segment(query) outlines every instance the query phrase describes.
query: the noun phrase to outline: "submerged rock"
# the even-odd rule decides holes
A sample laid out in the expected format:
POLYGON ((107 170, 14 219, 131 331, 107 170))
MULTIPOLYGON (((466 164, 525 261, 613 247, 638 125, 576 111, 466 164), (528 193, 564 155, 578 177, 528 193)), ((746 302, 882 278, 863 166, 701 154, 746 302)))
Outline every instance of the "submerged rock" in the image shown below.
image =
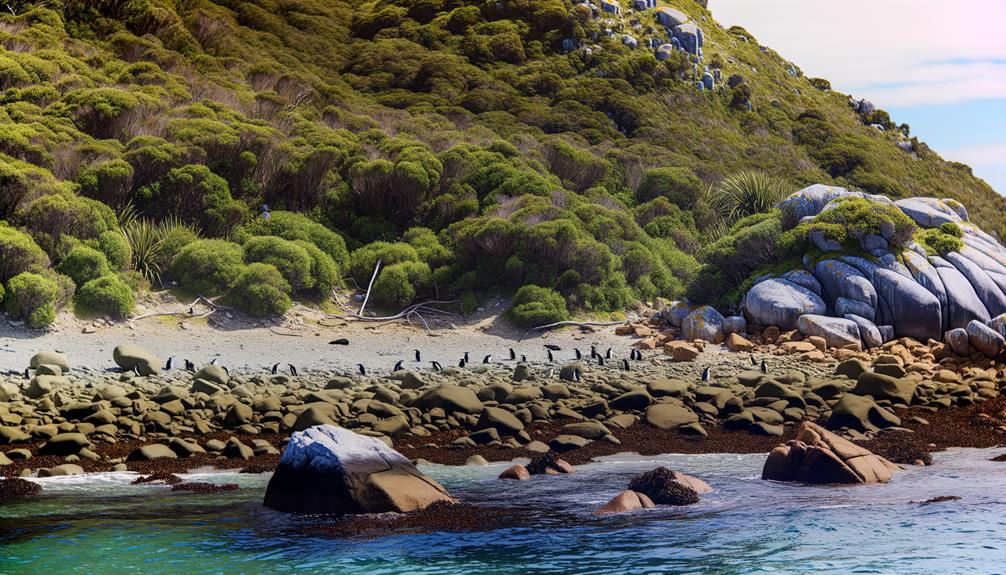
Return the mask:
POLYGON ((646 496, 655 503, 661 505, 689 505, 699 502, 698 494, 712 491, 708 484, 696 478, 663 467, 659 467, 651 471, 646 472, 635 477, 630 481, 628 489, 646 496))
POLYGON ((378 439, 357 434, 349 430, 331 425, 323 425, 292 434, 276 471, 268 485, 264 501, 264 506, 283 511, 316 514, 347 514, 393 512, 409 512, 423 509, 437 501, 455 502, 439 483, 420 473, 413 463, 378 439))

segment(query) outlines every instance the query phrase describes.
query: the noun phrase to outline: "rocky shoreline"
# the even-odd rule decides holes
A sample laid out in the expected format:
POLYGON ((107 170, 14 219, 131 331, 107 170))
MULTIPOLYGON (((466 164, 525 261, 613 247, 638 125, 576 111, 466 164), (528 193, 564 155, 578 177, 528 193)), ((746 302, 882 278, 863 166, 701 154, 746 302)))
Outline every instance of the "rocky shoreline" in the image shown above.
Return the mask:
MULTIPOLYGON (((897 340, 870 352, 830 347, 794 332, 752 334, 741 352, 704 342, 668 341, 656 354, 646 350, 643 361, 593 360, 585 349, 581 361, 532 362, 502 361, 434 372, 403 370, 386 375, 370 376, 312 372, 308 375, 231 374, 221 365, 206 365, 195 373, 177 369, 162 371, 160 361, 139 348, 121 347, 115 358, 127 371, 101 374, 73 369, 68 358, 52 351, 35 356, 33 378, 0 377, 0 477, 23 477, 120 470, 142 473, 176 473, 208 467, 264 472, 274 470, 290 433, 329 422, 384 441, 411 460, 452 465, 534 458, 552 449, 573 465, 616 453, 766 453, 794 436, 797 423, 814 421, 899 464, 928 463, 930 451, 951 447, 993 447, 1004 443, 1006 400, 1000 394, 1003 366, 988 359, 956 357, 942 344, 897 340), (672 361, 682 344, 696 351, 684 361, 672 361)), ((625 341, 645 350, 661 337, 658 322, 619 327, 639 338, 625 341)))

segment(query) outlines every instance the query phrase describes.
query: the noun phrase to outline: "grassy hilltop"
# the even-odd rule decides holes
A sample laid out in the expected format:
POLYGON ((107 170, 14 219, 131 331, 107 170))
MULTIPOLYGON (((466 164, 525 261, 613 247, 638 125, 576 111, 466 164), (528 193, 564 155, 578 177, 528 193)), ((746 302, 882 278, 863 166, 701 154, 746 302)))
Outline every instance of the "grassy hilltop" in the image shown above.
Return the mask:
POLYGON ((987 232, 1006 233, 1006 201, 963 165, 944 161, 881 110, 861 113, 822 79, 813 79, 740 28, 722 29, 699 1, 672 2, 703 29, 705 46, 701 63, 679 50, 657 58, 647 39, 665 35, 652 10, 615 17, 565 0, 386 0, 374 3, 351 0, 13 0, 0 18, 0 221, 0 296, 8 313, 40 327, 52 322, 59 306, 74 304, 80 311, 127 317, 138 290, 171 282, 258 315, 284 312, 294 297, 322 301, 339 285, 366 285, 378 259, 384 263, 372 299, 392 309, 430 297, 458 298, 471 309, 485 293, 516 293, 511 317, 524 325, 560 319, 578 310, 611 311, 654 298, 682 296, 728 304, 747 275, 791 256, 773 201, 812 182, 832 183, 896 197, 916 195, 958 198, 987 232), (706 66, 721 78, 712 91, 695 87, 706 66))

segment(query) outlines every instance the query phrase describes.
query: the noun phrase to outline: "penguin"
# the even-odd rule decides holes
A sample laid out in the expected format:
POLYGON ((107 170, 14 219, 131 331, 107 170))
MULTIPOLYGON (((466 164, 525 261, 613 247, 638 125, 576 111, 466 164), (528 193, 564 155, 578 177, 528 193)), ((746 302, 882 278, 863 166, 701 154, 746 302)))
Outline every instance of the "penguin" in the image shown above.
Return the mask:
POLYGON ((526 363, 527 361, 526 355, 521 354, 521 362, 526 363))
POLYGON ((552 351, 560 351, 561 349, 562 348, 558 346, 553 344, 545 344, 545 346, 544 347, 552 351))
POLYGON ((191 307, 188 310, 188 314, 191 315, 195 315, 194 307, 189 306, 191 307))
POLYGON ((367 374, 366 370, 363 364, 357 364, 359 374, 362 376, 366 376, 367 374))
POLYGON ((394 373, 403 369, 403 362, 402 360, 398 360, 394 365, 393 370, 394 373))
POLYGON ((25 370, 23 374, 23 378, 26 380, 30 379, 30 368, 25 368, 25 370))
POLYGON ((415 361, 417 362, 421 362, 421 355, 419 350, 414 350, 415 354, 415 361))
POLYGON ((216 365, 217 361, 217 358, 213 358, 209 363, 211 365, 216 365))
POLYGON ((195 372, 195 364, 191 361, 187 359, 185 361, 185 369, 190 372, 195 372))
POLYGON ((432 361, 431 363, 433 368, 433 370, 437 372, 442 371, 442 367, 440 363, 436 361, 432 361))
MULTIPOLYGON (((227 367, 226 366, 222 366, 222 368, 228 376, 229 378, 229 371, 227 367)), ((296 373, 293 374, 296 375, 296 373)), ((292 369, 292 366, 291 367, 292 369)))
POLYGON ((633 360, 642 361, 643 357, 641 351, 638 349, 633 348, 632 351, 632 358, 633 360))
POLYGON ((486 355, 483 359, 483 364, 487 364, 491 363, 492 359, 492 355, 490 354, 488 355, 486 355))
POLYGON ((462 357, 459 362, 458 367, 460 368, 464 368, 466 365, 466 361, 464 357, 462 357))
POLYGON ((288 367, 290 371, 290 374, 295 377, 298 375, 297 370, 292 364, 288 364, 288 367))
POLYGON ((469 352, 466 351, 464 354, 463 359, 466 365, 470 360, 469 355, 469 352))
POLYGON ((546 349, 548 360, 549 362, 553 362, 554 360, 553 354, 551 349, 546 349))
POLYGON ((605 359, 611 360, 612 351, 612 348, 609 347, 606 351, 605 355, 605 359))
POLYGON ((598 365, 600 366, 604 366, 605 365, 605 361, 604 357, 599 354, 597 356, 598 365))
POLYGON ((756 366, 759 364, 752 353, 749 357, 750 361, 752 366, 756 366))
POLYGON ((278 368, 280 364, 281 363, 277 363, 273 365, 271 369, 271 373, 272 375, 276 375, 278 372, 278 368))
POLYGON ((574 382, 579 383, 581 380, 581 375, 579 370, 574 370, 573 373, 573 378, 574 382))
POLYGON ((164 370, 168 371, 172 369, 173 362, 173 358, 169 357, 165 365, 164 370))
POLYGON ((516 355, 514 350, 513 348, 509 348, 509 352, 510 360, 513 361, 516 359, 516 355))
POLYGON ((346 338, 340 338, 329 342, 330 345, 349 345, 349 340, 346 338))
POLYGON ((763 374, 767 374, 768 372, 768 367, 765 359, 763 358, 760 365, 760 369, 763 374))
POLYGON ((623 358, 622 362, 622 366, 625 371, 631 371, 630 367, 629 360, 623 358))
POLYGON ((704 382, 708 382, 710 378, 710 369, 711 368, 707 367, 703 370, 701 377, 701 381, 704 382))
POLYGON ((599 355, 596 350, 596 346, 592 345, 590 346, 591 352, 591 359, 595 358, 599 355))
POLYGON ((579 349, 574 349, 576 359, 578 360, 582 359, 582 355, 579 349))

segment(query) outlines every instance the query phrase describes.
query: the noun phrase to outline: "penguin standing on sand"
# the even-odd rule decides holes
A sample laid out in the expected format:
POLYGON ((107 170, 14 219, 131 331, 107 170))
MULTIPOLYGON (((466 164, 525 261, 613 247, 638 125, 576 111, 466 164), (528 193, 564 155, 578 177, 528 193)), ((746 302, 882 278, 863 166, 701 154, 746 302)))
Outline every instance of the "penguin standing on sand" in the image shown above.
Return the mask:
POLYGON ((275 376, 278 372, 278 368, 280 365, 280 363, 276 363, 272 366, 271 370, 271 374, 275 376))
POLYGON ((462 357, 459 362, 458 367, 460 368, 464 368, 466 365, 466 359, 463 357, 462 357))
POLYGON ((582 355, 579 349, 577 348, 574 349, 576 359, 578 360, 582 359, 582 355))
POLYGON ((592 359, 597 357, 599 355, 596 350, 596 346, 592 345, 590 347, 591 353, 591 355, 590 353, 592 359))
POLYGON ((165 365, 164 370, 168 371, 172 369, 173 359, 172 357, 169 357, 165 365))
POLYGON ((193 372, 195 372, 195 364, 191 361, 187 359, 185 359, 185 367, 186 371, 193 372))
POLYGON ((759 364, 758 363, 754 355, 752 353, 749 357, 750 361, 752 366, 756 366, 759 364))
POLYGON ((421 362, 421 354, 419 350, 417 349, 418 350, 414 350, 415 356, 415 361, 417 362, 421 362))
POLYGON ((359 374, 362 376, 366 376, 367 374, 366 370, 363 364, 357 364, 359 374))
POLYGON ((488 364, 492 362, 492 355, 490 354, 485 356, 482 363, 484 364, 488 364))
POLYGON ((510 360, 512 361, 516 360, 516 354, 513 348, 509 348, 509 352, 510 360))
POLYGON ((436 361, 432 361, 431 363, 434 371, 438 372, 442 371, 442 367, 440 363, 436 361))
POLYGON ((521 354, 521 362, 526 363, 527 361, 526 355, 521 354))
POLYGON ((768 372, 768 367, 765 359, 763 358, 760 365, 760 369, 763 374, 767 374, 768 372))
POLYGON ((600 366, 604 366, 605 365, 605 361, 604 357, 599 354, 597 356, 598 365, 600 366))
POLYGON ((30 368, 25 368, 25 370, 23 374, 23 378, 26 380, 27 380, 31 378, 30 373, 30 368))
POLYGON ((292 364, 288 364, 288 367, 290 371, 291 376, 292 376, 296 377, 298 374, 297 369, 292 364))
POLYGON ((546 348, 547 356, 549 362, 553 362, 554 360, 552 350, 546 348))
POLYGON ((605 355, 605 359, 611 360, 612 351, 612 348, 609 347, 606 351, 605 355))
POLYGON ((622 362, 622 366, 625 371, 629 371, 631 370, 629 362, 627 359, 623 359, 622 362))
POLYGON ((705 367, 703 370, 701 377, 701 381, 704 382, 708 382, 710 378, 710 371, 711 371, 709 367, 705 367))
POLYGON ((464 353, 463 360, 465 364, 469 363, 470 359, 469 356, 469 352, 465 351, 467 352, 464 353))
POLYGON ((402 360, 398 360, 395 364, 393 368, 393 372, 395 372, 399 371, 403 369, 403 362, 402 360))

